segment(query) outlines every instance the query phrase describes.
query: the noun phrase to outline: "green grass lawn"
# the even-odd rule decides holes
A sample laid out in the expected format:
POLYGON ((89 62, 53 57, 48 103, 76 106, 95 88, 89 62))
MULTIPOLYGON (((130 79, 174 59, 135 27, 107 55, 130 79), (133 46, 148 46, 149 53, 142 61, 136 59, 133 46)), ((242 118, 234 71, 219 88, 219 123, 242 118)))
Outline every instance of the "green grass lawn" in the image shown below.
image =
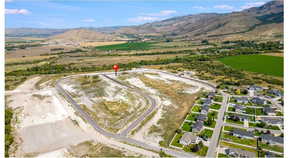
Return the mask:
POLYGON ((231 56, 219 59, 221 62, 232 67, 233 68, 248 71, 260 73, 268 75, 283 77, 283 57, 274 56, 260 55, 240 55, 238 56, 231 56))
POLYGON ((199 115, 192 113, 188 115, 186 119, 186 120, 195 121, 196 121, 197 116, 199 115))
POLYGON ((279 152, 283 152, 284 148, 283 150, 283 147, 275 145, 270 145, 261 143, 260 146, 264 149, 266 149, 279 152))
POLYGON ((211 138, 213 133, 213 130, 207 129, 203 129, 205 130, 201 131, 200 136, 205 136, 203 137, 211 138))
POLYGON ((215 128, 216 122, 217 121, 213 121, 211 125, 208 126, 204 121, 204 126, 206 127, 215 128))
POLYGON ((219 104, 213 104, 209 107, 212 109, 219 110, 221 107, 221 105, 219 104))
POLYGON ((193 106, 192 111, 193 112, 200 112, 201 111, 201 107, 196 105, 197 106, 193 106))
POLYGON ((237 128, 229 126, 224 126, 224 130, 227 131, 232 131, 236 129, 246 131, 246 129, 241 128, 237 128))
POLYGON ((176 134, 171 144, 172 145, 178 147, 182 147, 182 146, 179 142, 181 137, 182 137, 183 134, 176 134))
POLYGON ((115 50, 125 51, 136 50, 147 50, 151 48, 153 43, 147 42, 131 42, 129 43, 116 44, 112 45, 100 46, 95 47, 96 50, 100 50, 104 51, 115 50))
POLYGON ((181 129, 185 131, 190 132, 192 131, 192 126, 191 128, 192 124, 191 122, 184 122, 181 129))
POLYGON ((212 99, 217 102, 222 102, 223 101, 223 97, 221 96, 216 96, 212 99))
POLYGON ((229 139, 233 142, 246 145, 253 146, 255 147, 256 145, 256 140, 254 139, 244 139, 243 137, 243 139, 233 136, 230 135, 226 133, 223 133, 223 138, 225 139, 229 139))

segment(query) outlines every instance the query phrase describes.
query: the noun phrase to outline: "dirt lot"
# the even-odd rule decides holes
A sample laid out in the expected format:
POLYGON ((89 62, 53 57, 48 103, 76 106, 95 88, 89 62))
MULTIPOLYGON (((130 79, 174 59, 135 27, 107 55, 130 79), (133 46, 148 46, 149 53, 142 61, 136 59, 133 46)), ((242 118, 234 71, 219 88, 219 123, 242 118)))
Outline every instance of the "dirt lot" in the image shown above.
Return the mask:
POLYGON ((82 107, 86 111, 104 128, 113 132, 117 132, 124 127, 130 122, 147 109, 148 105, 146 101, 137 94, 130 92, 124 88, 116 84, 105 78, 95 75, 93 76, 82 76, 74 77, 71 79, 65 79, 62 86, 67 90, 82 107), (98 79, 92 79, 96 77, 98 79))

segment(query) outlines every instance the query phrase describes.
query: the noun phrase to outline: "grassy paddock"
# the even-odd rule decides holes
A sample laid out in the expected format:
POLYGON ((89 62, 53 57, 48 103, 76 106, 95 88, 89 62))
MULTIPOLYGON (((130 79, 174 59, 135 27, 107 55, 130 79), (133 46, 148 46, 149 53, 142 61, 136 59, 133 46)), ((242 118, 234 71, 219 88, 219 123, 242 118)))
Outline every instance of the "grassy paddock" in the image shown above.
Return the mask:
POLYGON ((231 56, 219 59, 221 62, 231 67, 236 69, 243 70, 260 73, 274 76, 283 77, 283 57, 274 56, 260 55, 240 55, 238 56, 231 56))

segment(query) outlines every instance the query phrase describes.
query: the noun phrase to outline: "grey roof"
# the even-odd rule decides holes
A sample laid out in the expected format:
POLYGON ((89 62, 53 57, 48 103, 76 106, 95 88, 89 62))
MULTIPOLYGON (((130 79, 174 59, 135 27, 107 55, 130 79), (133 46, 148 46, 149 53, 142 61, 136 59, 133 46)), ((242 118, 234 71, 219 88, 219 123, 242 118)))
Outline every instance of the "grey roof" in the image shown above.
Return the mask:
POLYGON ((232 113, 228 116, 232 118, 233 117, 241 119, 245 119, 250 120, 250 116, 242 115, 237 114, 233 113, 232 113))
POLYGON ((209 106, 205 105, 201 107, 201 111, 208 111, 209 110, 209 106))
POLYGON ((208 98, 206 100, 205 98, 203 105, 208 105, 212 103, 212 100, 208 98))
POLYGON ((192 131, 194 132, 198 132, 202 130, 203 126, 203 121, 197 121, 192 127, 192 131))
POLYGON ((197 120, 205 121, 207 119, 207 115, 205 115, 201 114, 197 116, 197 120))
POLYGON ((259 91, 263 89, 262 87, 254 85, 253 85, 249 87, 249 90, 254 90, 259 91))
POLYGON ((274 89, 270 89, 272 90, 268 90, 268 93, 273 94, 277 96, 282 96, 283 94, 280 90, 274 89))
POLYGON ((208 95, 208 97, 214 97, 216 95, 215 92, 209 92, 208 95))
POLYGON ((248 98, 246 97, 235 97, 236 101, 237 101, 240 102, 238 101, 244 102, 248 102, 248 98))
POLYGON ((270 142, 274 142, 278 143, 283 144, 283 137, 276 137, 270 134, 264 134, 260 136, 262 137, 261 138, 266 141, 270 142))
POLYGON ((234 105, 234 108, 237 110, 241 110, 245 109, 245 107, 240 105, 236 105, 238 104, 234 105))
POLYGON ((256 97, 254 97, 254 99, 253 97, 251 101, 256 104, 264 104, 264 103, 266 100, 256 97))
POLYGON ((185 144, 189 144, 195 142, 197 139, 197 135, 196 137, 193 133, 189 132, 185 132, 187 133, 184 133, 180 140, 180 143, 183 144, 184 143, 185 144))
POLYGON ((269 107, 265 107, 264 106, 263 111, 268 114, 269 113, 276 113, 276 108, 269 107))
POLYGON ((261 121, 272 124, 283 124, 283 119, 281 118, 271 118, 263 117, 262 116, 261 121))
POLYGON ((233 133, 241 136, 251 137, 255 137, 254 136, 252 132, 250 132, 243 130, 235 129, 231 132, 233 133))
POLYGON ((256 153, 244 150, 237 148, 228 148, 230 149, 225 149, 225 153, 229 155, 235 156, 236 157, 240 157, 238 156, 243 157, 256 157, 256 153))

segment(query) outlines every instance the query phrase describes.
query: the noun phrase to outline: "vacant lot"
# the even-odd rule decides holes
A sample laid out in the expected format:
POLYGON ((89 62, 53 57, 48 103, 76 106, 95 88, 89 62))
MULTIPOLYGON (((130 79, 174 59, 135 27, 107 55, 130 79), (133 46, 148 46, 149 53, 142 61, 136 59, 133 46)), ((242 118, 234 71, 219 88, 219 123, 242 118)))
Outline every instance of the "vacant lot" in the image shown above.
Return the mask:
POLYGON ((219 60, 225 64, 237 69, 243 70, 260 73, 268 75, 276 76, 281 77, 283 76, 283 58, 281 57, 276 56, 256 55, 242 55, 238 56, 233 56, 222 58, 219 60))

